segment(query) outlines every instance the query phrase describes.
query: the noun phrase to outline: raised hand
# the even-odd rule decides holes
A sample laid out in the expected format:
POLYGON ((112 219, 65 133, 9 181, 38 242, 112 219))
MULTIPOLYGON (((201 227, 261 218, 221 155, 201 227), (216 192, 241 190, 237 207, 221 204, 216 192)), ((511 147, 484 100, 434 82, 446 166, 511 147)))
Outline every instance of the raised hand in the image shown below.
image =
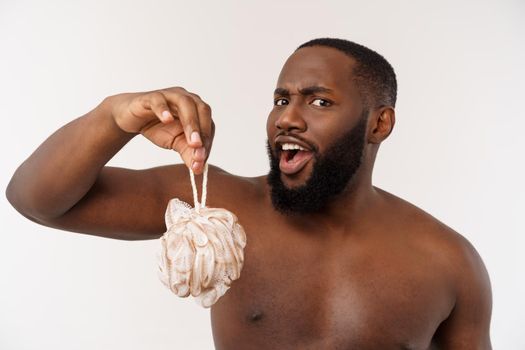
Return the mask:
POLYGON ((139 93, 127 93, 111 96, 107 99, 111 104, 111 111, 113 119, 122 130, 129 133, 140 133, 156 145, 163 148, 176 150, 181 156, 185 164, 197 174, 201 174, 205 162, 209 155, 212 145, 215 127, 211 115, 211 107, 196 94, 189 92, 180 86, 164 89, 139 93))

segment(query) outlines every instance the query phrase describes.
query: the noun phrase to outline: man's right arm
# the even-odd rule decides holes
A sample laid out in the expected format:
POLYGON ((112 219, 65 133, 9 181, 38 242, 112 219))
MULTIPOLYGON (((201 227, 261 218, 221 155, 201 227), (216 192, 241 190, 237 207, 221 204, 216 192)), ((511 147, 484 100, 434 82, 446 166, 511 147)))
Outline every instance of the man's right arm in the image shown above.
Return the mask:
POLYGON ((62 127, 49 137, 15 172, 6 190, 6 195, 11 204, 23 215, 31 220, 44 225, 61 229, 120 239, 146 239, 159 237, 165 229, 163 218, 166 202, 165 172, 169 171, 172 181, 169 186, 172 195, 188 200, 191 194, 186 185, 176 185, 187 176, 187 168, 183 165, 136 170, 104 166, 127 142, 140 133, 158 146, 179 151, 187 166, 192 166, 196 173, 200 172, 211 147, 213 136, 213 124, 209 107, 197 96, 179 87, 146 93, 122 94, 108 97, 92 111, 62 127), (198 133, 199 138, 195 138, 194 132, 198 133))

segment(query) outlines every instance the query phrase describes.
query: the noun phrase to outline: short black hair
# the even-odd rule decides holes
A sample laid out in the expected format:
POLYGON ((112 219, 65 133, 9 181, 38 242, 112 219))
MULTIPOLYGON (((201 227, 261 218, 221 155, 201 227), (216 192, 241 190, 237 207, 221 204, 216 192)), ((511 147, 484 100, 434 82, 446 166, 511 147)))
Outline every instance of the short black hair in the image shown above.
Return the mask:
POLYGON ((365 101, 366 107, 395 106, 397 95, 397 85, 396 76, 393 68, 385 58, 376 52, 364 46, 348 40, 335 38, 317 38, 302 44, 295 51, 305 47, 320 46, 325 46, 334 48, 344 53, 354 59, 357 64, 352 73, 359 87, 361 93, 365 101))

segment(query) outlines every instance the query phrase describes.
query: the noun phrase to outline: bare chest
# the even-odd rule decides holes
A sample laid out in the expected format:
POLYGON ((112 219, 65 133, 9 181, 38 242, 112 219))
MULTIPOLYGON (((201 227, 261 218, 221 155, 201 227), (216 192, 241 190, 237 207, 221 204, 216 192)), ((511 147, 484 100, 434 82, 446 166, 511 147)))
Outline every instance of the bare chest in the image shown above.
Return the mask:
POLYGON ((361 349, 428 349, 435 330, 446 315, 450 302, 443 288, 443 282, 438 275, 433 275, 428 265, 421 257, 395 247, 370 246, 365 243, 359 243, 324 246, 313 241, 299 241, 275 238, 270 240, 248 244, 245 253, 245 265, 240 279, 234 282, 231 288, 212 309, 212 323, 214 338, 217 349, 361 349))

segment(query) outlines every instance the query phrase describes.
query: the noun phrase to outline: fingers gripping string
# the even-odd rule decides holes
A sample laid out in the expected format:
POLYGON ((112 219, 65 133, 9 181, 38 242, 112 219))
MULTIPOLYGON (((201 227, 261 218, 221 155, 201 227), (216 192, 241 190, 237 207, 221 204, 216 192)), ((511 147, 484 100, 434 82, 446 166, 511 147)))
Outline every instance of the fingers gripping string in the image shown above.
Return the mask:
POLYGON ((200 208, 204 208, 206 206, 207 188, 207 180, 208 168, 208 164, 206 163, 204 167, 203 177, 201 202, 199 204, 198 198, 198 194, 194 173, 190 168, 189 170, 190 174, 190 178, 193 192, 194 206, 197 213, 199 212, 200 208))

